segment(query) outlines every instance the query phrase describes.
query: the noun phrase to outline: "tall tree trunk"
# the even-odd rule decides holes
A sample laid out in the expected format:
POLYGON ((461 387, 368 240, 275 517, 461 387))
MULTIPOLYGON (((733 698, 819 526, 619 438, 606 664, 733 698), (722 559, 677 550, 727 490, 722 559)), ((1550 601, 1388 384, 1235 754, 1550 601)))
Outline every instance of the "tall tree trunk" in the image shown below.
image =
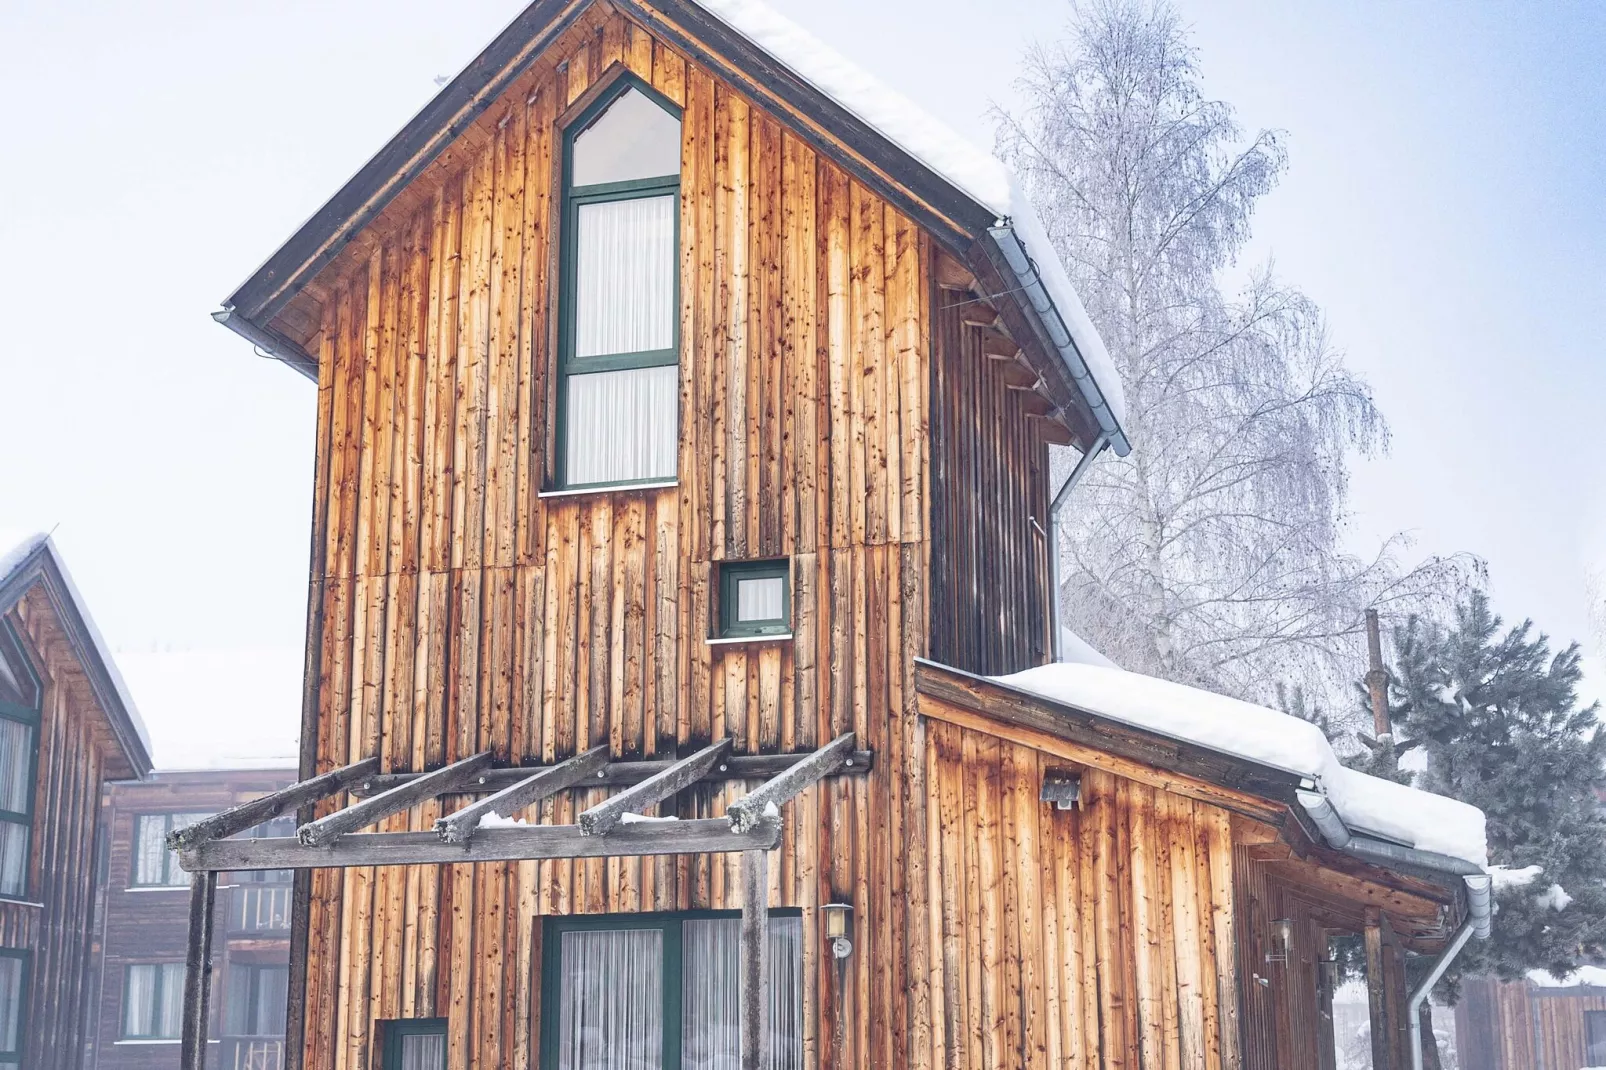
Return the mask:
POLYGON ((1423 1070, 1443 1070, 1432 1018, 1432 1006, 1428 999, 1421 1004, 1418 1026, 1422 1042, 1423 1060, 1423 1070))

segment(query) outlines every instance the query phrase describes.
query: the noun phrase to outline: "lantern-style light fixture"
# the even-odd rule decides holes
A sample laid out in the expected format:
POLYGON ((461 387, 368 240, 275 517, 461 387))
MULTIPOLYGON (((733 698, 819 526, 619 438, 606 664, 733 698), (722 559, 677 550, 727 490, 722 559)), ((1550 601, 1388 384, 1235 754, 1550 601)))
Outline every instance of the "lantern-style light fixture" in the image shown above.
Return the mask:
POLYGON ((1284 918, 1273 920, 1273 940, 1276 950, 1267 953, 1266 958, 1267 963, 1286 963, 1290 961, 1290 957, 1293 929, 1292 919, 1284 918))
POLYGON ((835 902, 821 905, 820 909, 824 917, 824 935, 830 941, 834 957, 841 959, 848 957, 853 952, 850 937, 853 907, 850 903, 835 902))

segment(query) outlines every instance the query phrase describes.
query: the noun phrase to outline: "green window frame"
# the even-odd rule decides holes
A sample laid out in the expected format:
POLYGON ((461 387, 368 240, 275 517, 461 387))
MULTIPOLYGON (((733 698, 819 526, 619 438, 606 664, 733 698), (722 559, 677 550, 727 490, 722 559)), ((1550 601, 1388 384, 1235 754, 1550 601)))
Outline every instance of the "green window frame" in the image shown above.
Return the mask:
POLYGON ((680 175, 576 186, 573 181, 573 143, 622 96, 635 89, 681 123, 683 110, 636 75, 622 74, 564 128, 562 143, 562 204, 560 228, 559 353, 554 448, 554 486, 562 490, 602 488, 658 481, 658 476, 599 482, 572 482, 569 478, 568 435, 569 381, 573 375, 668 366, 680 364, 680 314, 681 282, 678 268, 681 245, 680 175), (675 268, 672 283, 671 346, 659 350, 576 357, 579 216, 584 206, 666 195, 675 196, 674 231, 675 268))
POLYGON ((382 1038, 381 1070, 445 1070, 446 1062, 445 1048, 447 1035, 448 1018, 422 1018, 418 1019, 392 1019, 379 1022, 382 1038), (403 1057, 405 1038, 431 1036, 441 1038, 442 1060, 439 1068, 404 1066, 403 1057))
POLYGON ((181 1012, 186 964, 182 962, 131 963, 125 967, 122 997, 120 1038, 127 1040, 163 1041, 180 1039, 182 1027, 181 1013, 174 1013, 171 1030, 162 1023, 165 1002, 172 998, 177 1000, 176 1008, 181 1012), (150 970, 150 996, 148 1005, 140 1009, 143 1013, 137 1016, 130 1000, 134 990, 133 978, 136 970, 150 970), (139 1022, 130 1022, 135 1017, 139 1018, 139 1022))
MULTIPOLYGON (((32 705, 0 700, 0 719, 8 723, 8 727, 0 730, 8 734, 14 730, 10 725, 20 725, 27 734, 19 752, 11 753, 0 747, 0 776, 22 772, 9 759, 19 759, 25 766, 26 783, 21 798, 26 808, 18 810, 4 805, 10 784, 0 784, 0 821, 12 827, 0 835, 0 899, 24 900, 27 896, 31 868, 34 811, 38 789, 38 761, 43 687, 28 658, 23 655, 20 641, 9 621, 0 621, 0 653, 10 673, 24 689, 31 692, 32 705), (20 860, 12 854, 19 851, 20 860)), ((18 740, 13 738, 10 742, 14 748, 18 740)))
POLYGON ((791 634, 791 564, 788 558, 756 561, 724 562, 719 565, 719 604, 718 637, 723 639, 736 638, 752 638, 791 634), (738 620, 740 585, 743 581, 777 579, 781 581, 782 601, 781 616, 754 620, 738 620))
POLYGON ((31 981, 31 952, 22 949, 0 948, 0 958, 15 960, 18 964, 15 975, 16 982, 14 991, 7 993, 0 985, 0 996, 10 996, 9 1003, 0 1003, 0 1070, 16 1070, 20 1065, 26 1050, 25 1033, 29 989, 31 981))
MULTIPOLYGON (((682 1065, 683 995, 683 930, 685 922, 704 919, 737 920, 742 916, 738 911, 701 910, 666 913, 612 914, 557 916, 544 918, 541 958, 541 1030, 539 1060, 540 1070, 558 1070, 562 934, 569 932, 624 930, 655 930, 661 933, 663 960, 661 965, 663 1049, 661 1066, 667 1070, 680 1070, 682 1065)), ((771 908, 768 912, 771 919, 802 918, 801 908, 771 908)), ((807 954, 800 948, 802 971, 808 969, 807 954)))

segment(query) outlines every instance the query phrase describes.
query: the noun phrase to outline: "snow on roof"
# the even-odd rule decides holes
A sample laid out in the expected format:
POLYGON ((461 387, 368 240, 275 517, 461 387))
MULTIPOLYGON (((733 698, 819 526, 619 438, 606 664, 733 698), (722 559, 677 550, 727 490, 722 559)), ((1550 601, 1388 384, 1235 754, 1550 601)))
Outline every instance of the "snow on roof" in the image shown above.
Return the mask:
POLYGON ((1555 988, 1585 986, 1606 987, 1606 968, 1595 966, 1582 966, 1562 978, 1557 978, 1546 970, 1534 970, 1527 973, 1528 980, 1536 986, 1544 988, 1555 988))
MULTIPOLYGON (((66 592, 84 625, 96 656, 114 690, 126 716, 147 755, 151 752, 150 736, 107 643, 101 634, 63 558, 48 532, 0 528, 0 584, 4 583, 43 544, 65 585, 66 592)), ((107 711, 108 716, 116 716, 115 711, 107 711)))
POLYGON ((1484 816, 1480 809, 1459 801, 1356 772, 1343 766, 1317 726, 1279 711, 1148 676, 1100 665, 1057 663, 998 678, 1001 683, 1108 718, 1296 774, 1316 782, 1352 830, 1483 865, 1487 863, 1484 816))
POLYGON ((1040 276, 1118 424, 1126 424, 1125 398, 1120 378, 1036 212, 1009 167, 785 17, 758 0, 695 0, 699 5, 773 57, 849 113, 866 123, 999 219, 1009 221, 1039 270, 1040 276))
POLYGON ((1117 664, 1096 649, 1084 639, 1069 629, 1061 627, 1061 662, 1096 665, 1111 668, 1120 668, 1117 664))
POLYGON ((294 769, 298 764, 303 655, 297 647, 151 651, 121 651, 118 656, 133 691, 140 699, 154 740, 153 760, 159 771, 238 769, 294 769))

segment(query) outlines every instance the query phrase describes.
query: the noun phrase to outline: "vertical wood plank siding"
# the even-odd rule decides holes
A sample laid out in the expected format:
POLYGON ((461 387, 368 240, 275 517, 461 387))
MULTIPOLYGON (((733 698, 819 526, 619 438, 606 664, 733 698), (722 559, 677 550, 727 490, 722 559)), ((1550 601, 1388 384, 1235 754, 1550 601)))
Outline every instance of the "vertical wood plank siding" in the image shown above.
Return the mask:
POLYGON ((982 352, 982 328, 961 322, 963 291, 937 290, 933 298, 931 537, 932 627, 930 642, 933 660, 984 675, 1012 673, 1044 662, 1047 649, 1047 541, 1031 523, 1048 528, 1047 449, 1039 421, 1027 417, 1019 400, 1021 393, 1006 387, 1002 362, 988 359, 982 352))
POLYGON ((0 946, 30 952, 22 1034, 26 1048, 23 1064, 34 1070, 69 1070, 78 1066, 83 1052, 97 864, 97 827, 102 778, 131 775, 126 762, 113 742, 83 670, 41 587, 34 587, 8 614, 43 686, 27 902, 0 901, 0 946))
MULTIPOLYGON (((772 905, 806 907, 841 898, 857 903, 855 955, 844 964, 810 954, 804 992, 810 1067, 929 1066, 926 909, 921 798, 925 760, 913 710, 912 657, 925 652, 929 240, 920 230, 711 75, 618 16, 597 9, 572 28, 507 96, 427 194, 411 191, 409 206, 328 290, 321 331, 315 596, 320 605, 317 768, 379 753, 386 770, 429 769, 488 747, 502 763, 552 762, 603 742, 621 759, 681 754, 728 734, 739 754, 810 748, 850 729, 878 756, 873 776, 832 782, 790 804, 769 884, 772 905), (680 461, 675 488, 542 498, 553 448, 552 240, 555 119, 616 62, 683 107, 680 461), (793 639, 711 647, 718 561, 769 556, 792 560, 793 639)), ((447 1016, 451 1068, 535 1065, 540 917, 549 914, 739 907, 736 856, 563 861, 315 872, 308 915, 307 1070, 370 1070, 377 1050, 376 1019, 447 1016)), ((683 818, 719 815, 743 787, 684 792, 673 811, 683 818)), ((604 796, 592 789, 543 802, 541 820, 564 823, 604 796)), ((385 830, 430 828, 441 802, 386 819, 385 830)), ((807 909, 805 947, 821 944, 807 909)))
MULTIPOLYGON (((1454 1009, 1459 1063, 1466 1070, 1577 1070, 1589 1066, 1586 1015, 1591 1012, 1606 1012, 1606 988, 1587 986, 1548 988, 1484 977, 1463 981, 1460 1001, 1454 1009)), ((1435 1023, 1447 1012, 1438 1010, 1435 1023)))
POLYGON ((931 926, 942 951, 931 963, 935 1018, 932 1064, 956 1070, 1014 1067, 1156 1070, 1236 1067, 1237 994, 1230 934, 1215 922, 1234 914, 1229 813, 1094 769, 1075 769, 1036 750, 934 720, 927 725, 927 805, 932 818, 931 926), (1079 772, 1080 808, 1064 812, 1039 801, 1043 774, 1050 770, 1079 772))

